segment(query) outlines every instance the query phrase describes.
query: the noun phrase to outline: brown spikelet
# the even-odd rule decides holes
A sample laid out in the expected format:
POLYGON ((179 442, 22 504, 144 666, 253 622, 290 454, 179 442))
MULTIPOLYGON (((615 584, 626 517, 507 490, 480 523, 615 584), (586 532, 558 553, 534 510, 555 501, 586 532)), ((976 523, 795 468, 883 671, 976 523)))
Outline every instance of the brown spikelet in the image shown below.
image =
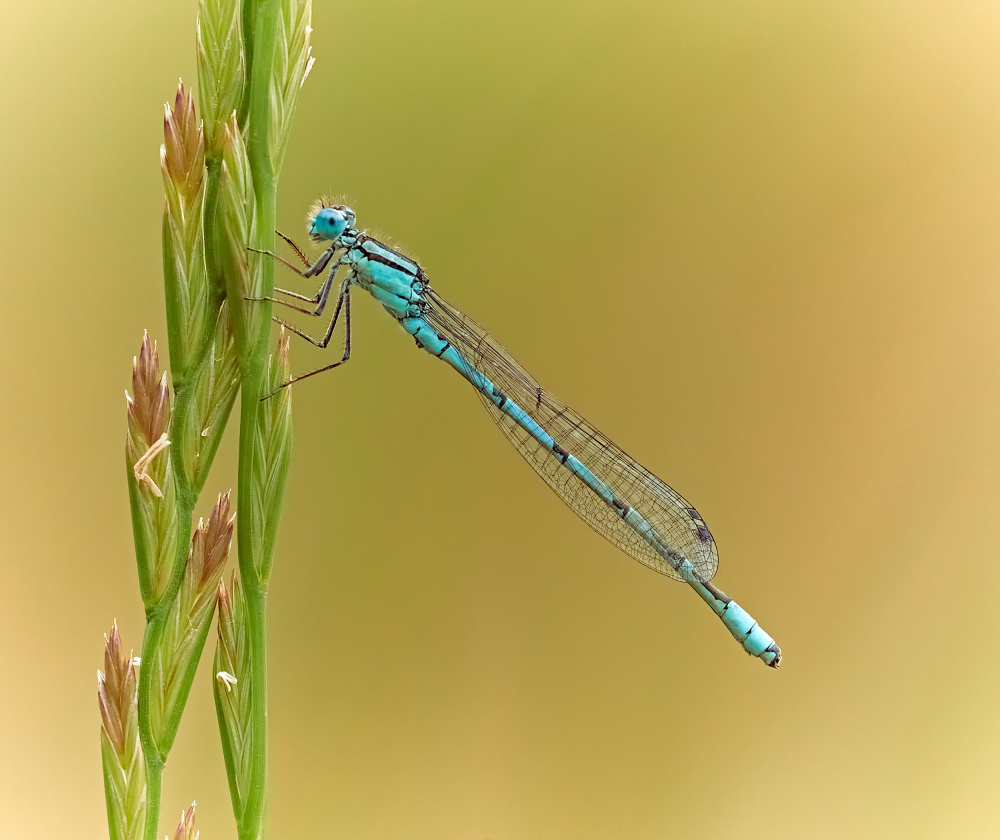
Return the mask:
POLYGON ((131 720, 136 698, 136 678, 131 651, 126 653, 122 646, 116 622, 107 636, 104 659, 105 671, 99 678, 98 699, 103 727, 119 756, 124 756, 127 750, 133 746, 137 731, 133 728, 136 721, 131 720))
POLYGON ((159 361, 156 345, 146 332, 138 355, 134 361, 132 377, 132 395, 126 393, 127 407, 126 467, 131 499, 133 529, 142 595, 147 607, 157 603, 167 587, 173 566, 176 544, 177 501, 167 434, 171 415, 170 394, 163 375, 159 373, 159 361))
POLYGON ((174 840, 198 840, 199 833, 195 828, 195 818, 196 802, 192 802, 191 806, 186 811, 182 811, 181 818, 174 836, 174 840))
POLYGON ((142 835, 146 812, 146 785, 145 768, 138 731, 137 680, 131 651, 125 652, 115 623, 106 638, 105 673, 98 672, 98 701, 101 719, 102 764, 105 787, 109 826, 112 840, 138 840, 142 835))
POLYGON ((134 439, 136 448, 144 451, 153 445, 167 429, 170 412, 170 395, 163 376, 159 373, 159 359, 156 342, 151 340, 145 330, 138 357, 134 358, 132 376, 132 395, 128 397, 128 421, 130 437, 134 439))
POLYGON ((213 508, 207 524, 201 521, 193 537, 191 553, 185 573, 185 588, 194 596, 189 614, 193 616, 197 610, 194 599, 202 599, 209 601, 214 597, 216 585, 221 577, 223 567, 228 556, 233 534, 234 517, 230 517, 230 492, 219 496, 216 504, 213 508))
POLYGON ((175 383, 183 379, 189 366, 197 355, 201 340, 212 324, 214 313, 210 311, 211 290, 205 262, 204 234, 202 221, 206 183, 204 136, 190 93, 180 84, 172 107, 166 106, 164 121, 164 142, 161 148, 161 168, 166 199, 163 230, 165 285, 172 371, 175 383))
POLYGON ((173 195, 181 202, 179 209, 187 210, 200 192, 205 170, 203 132, 195 111, 194 100, 181 81, 172 108, 166 105, 164 119, 164 142, 161 152, 161 162, 164 178, 174 189, 168 191, 168 201, 173 195))

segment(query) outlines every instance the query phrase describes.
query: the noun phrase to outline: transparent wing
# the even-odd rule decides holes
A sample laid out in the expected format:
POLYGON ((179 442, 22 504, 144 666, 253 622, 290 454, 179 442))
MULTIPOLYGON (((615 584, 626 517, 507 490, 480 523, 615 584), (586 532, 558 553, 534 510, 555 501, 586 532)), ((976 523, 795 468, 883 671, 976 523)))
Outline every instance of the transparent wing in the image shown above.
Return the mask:
MULTIPOLYGON (((706 582, 713 578, 718 568, 718 555, 714 539, 698 512, 679 494, 629 456, 561 400, 541 387, 478 323, 440 298, 432 289, 426 295, 429 306, 424 316, 469 362, 534 419, 564 450, 578 459, 611 488, 616 498, 636 510, 658 531, 663 542, 688 559, 706 582)), ((646 566, 675 579, 681 579, 653 548, 574 474, 562 466, 561 461, 480 392, 481 401, 514 447, 568 506, 601 535, 646 566)))

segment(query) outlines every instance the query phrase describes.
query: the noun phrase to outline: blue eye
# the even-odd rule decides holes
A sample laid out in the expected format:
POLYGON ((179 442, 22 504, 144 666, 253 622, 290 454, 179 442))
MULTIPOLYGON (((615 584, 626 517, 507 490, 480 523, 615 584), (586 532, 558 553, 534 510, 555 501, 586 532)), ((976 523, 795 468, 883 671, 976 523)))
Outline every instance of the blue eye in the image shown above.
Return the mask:
POLYGON ((348 226, 347 220, 343 214, 334 208, 324 208, 317 213, 313 220, 310 233, 323 239, 335 240, 342 235, 348 226))

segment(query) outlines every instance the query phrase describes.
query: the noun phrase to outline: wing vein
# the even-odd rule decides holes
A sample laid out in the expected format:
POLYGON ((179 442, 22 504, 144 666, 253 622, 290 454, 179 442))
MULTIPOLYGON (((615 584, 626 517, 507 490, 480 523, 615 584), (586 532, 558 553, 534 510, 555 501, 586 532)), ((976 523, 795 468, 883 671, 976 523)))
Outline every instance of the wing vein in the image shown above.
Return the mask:
MULTIPOLYGON (((428 289, 426 319, 462 354, 463 358, 535 420, 563 450, 576 458, 612 489, 616 499, 634 510, 653 526, 666 546, 687 558, 705 581, 713 579, 718 567, 718 553, 713 537, 698 513, 684 498, 632 458, 564 402, 543 387, 479 324, 428 289)), ((563 464, 561 458, 540 443, 480 391, 479 398, 495 422, 525 460, 575 513, 612 543, 649 568, 676 579, 680 577, 646 540, 563 464)))

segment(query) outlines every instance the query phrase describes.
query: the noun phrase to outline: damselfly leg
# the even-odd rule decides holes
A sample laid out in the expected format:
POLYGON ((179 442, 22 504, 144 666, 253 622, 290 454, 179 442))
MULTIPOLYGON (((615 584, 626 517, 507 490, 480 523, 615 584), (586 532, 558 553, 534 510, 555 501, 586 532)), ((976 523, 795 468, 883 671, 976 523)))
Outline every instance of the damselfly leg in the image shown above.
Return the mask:
MULTIPOLYGON (((343 309, 345 320, 345 336, 344 353, 341 360, 297 377, 292 377, 273 392, 261 399, 267 399, 292 383, 345 364, 351 357, 352 336, 350 290, 352 274, 348 274, 342 282, 334 314, 322 338, 316 339, 281 318, 271 315, 273 320, 296 335, 323 349, 329 344, 343 309)), ((328 302, 332 287, 340 262, 339 257, 332 265, 323 283, 313 298, 275 287, 274 291, 310 303, 316 304, 315 309, 308 309, 274 297, 256 298, 247 298, 247 300, 269 301, 280 304, 312 317, 321 316, 328 302)), ((273 252, 250 249, 274 258, 303 277, 312 277, 326 269, 335 251, 328 249, 312 266, 293 241, 279 231, 275 232, 288 243, 307 267, 307 271, 303 272, 273 252)))
MULTIPOLYGON (((314 310, 304 308, 276 297, 247 298, 247 300, 270 301, 309 315, 321 315, 327 303, 332 285, 340 262, 339 257, 330 268, 329 274, 323 282, 315 295, 311 297, 276 287, 273 291, 317 306, 314 310)), ((304 272, 273 251, 250 248, 248 250, 269 256, 286 266, 300 276, 306 278, 314 277, 326 269, 334 253, 334 249, 329 249, 320 256, 315 263, 311 264, 293 240, 279 231, 275 231, 295 252, 307 268, 304 272)))

